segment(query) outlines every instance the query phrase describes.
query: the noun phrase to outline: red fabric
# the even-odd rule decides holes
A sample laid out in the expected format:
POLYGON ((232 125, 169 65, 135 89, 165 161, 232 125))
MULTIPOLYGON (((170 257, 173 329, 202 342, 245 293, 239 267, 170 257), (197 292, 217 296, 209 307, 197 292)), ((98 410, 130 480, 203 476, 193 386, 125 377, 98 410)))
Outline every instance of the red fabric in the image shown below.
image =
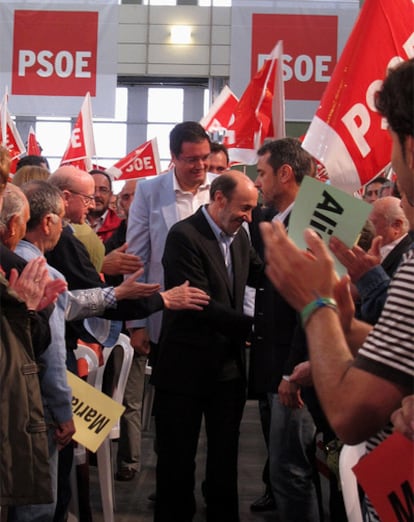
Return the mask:
POLYGON ((103 242, 110 238, 115 231, 119 226, 122 220, 117 215, 113 210, 109 208, 105 219, 102 225, 98 231, 97 230, 97 234, 103 242))
MULTIPOLYGON (((81 344, 90 348, 95 352, 98 358, 99 364, 101 367, 104 363, 103 355, 102 350, 102 346, 98 343, 89 343, 80 339, 79 339, 77 344, 81 344)), ((86 376, 88 372, 86 369, 86 376)))

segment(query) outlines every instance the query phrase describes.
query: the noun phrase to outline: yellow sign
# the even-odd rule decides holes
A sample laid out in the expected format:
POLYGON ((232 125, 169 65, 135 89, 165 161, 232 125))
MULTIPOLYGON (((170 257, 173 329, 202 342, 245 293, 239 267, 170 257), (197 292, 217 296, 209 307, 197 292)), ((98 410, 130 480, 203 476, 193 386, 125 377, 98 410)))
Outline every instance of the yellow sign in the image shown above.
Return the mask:
POLYGON ((91 451, 95 452, 107 436, 126 408, 70 372, 67 372, 68 385, 72 388, 72 408, 74 423, 76 428, 76 432, 73 439, 84 446, 91 451))

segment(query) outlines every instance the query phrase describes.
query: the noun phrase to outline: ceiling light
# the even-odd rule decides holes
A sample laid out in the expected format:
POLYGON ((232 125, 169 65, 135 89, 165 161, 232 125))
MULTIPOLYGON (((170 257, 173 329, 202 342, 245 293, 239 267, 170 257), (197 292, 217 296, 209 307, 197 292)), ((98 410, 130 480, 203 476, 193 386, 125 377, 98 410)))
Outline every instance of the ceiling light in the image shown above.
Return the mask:
POLYGON ((191 43, 191 32, 192 28, 189 26, 181 25, 171 26, 171 43, 176 44, 187 44, 191 43))

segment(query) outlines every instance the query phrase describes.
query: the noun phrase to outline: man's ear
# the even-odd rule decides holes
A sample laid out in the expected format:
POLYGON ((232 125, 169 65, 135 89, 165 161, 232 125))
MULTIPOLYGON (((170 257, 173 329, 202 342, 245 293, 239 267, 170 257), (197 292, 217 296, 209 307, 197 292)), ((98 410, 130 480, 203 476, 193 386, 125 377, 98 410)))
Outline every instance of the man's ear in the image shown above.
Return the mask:
POLYGON ((9 220, 7 224, 7 233, 8 237, 12 237, 16 235, 16 231, 20 223, 20 216, 17 214, 13 214, 9 220))
POLYGON ((286 182, 289 181, 294 174, 291 166, 287 164, 283 164, 280 168, 280 178, 282 182, 286 182))
POLYGON ((226 201, 226 199, 222 191, 221 190, 217 190, 215 193, 214 200, 215 201, 219 204, 220 207, 222 207, 225 205, 226 201))
POLYGON ((49 226, 50 220, 50 214, 47 214, 42 217, 40 224, 42 232, 46 235, 49 235, 50 231, 50 224, 49 226))

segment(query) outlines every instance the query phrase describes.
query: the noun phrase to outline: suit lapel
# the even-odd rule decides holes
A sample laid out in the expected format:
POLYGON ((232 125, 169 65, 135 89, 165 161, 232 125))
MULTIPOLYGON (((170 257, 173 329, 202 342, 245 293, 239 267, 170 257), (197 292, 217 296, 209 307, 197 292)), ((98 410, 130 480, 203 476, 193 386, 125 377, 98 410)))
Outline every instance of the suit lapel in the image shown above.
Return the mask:
POLYGON ((161 212, 163 216, 168 231, 179 219, 177 208, 175 192, 174 193, 173 181, 174 171, 170 170, 167 174, 163 174, 163 181, 160 185, 160 204, 161 212))
MULTIPOLYGON (((230 298, 232 298, 233 292, 228 275, 224 260, 223 254, 215 235, 202 212, 200 208, 194 216, 199 222, 199 229, 205 239, 205 246, 206 252, 211 264, 220 275, 225 283, 229 293, 230 298)), ((234 264, 234 259, 232 255, 232 260, 234 264)))
MULTIPOLYGON (((246 266, 245 268, 244 264, 246 260, 243 250, 244 250, 243 239, 245 232, 241 229, 236 236, 233 241, 231 247, 232 258, 234 279, 234 301, 235 305, 243 302, 244 298, 245 284, 241 285, 239 282, 244 280, 243 271, 244 273, 246 266)), ((249 240, 246 238, 247 242, 249 240)))

